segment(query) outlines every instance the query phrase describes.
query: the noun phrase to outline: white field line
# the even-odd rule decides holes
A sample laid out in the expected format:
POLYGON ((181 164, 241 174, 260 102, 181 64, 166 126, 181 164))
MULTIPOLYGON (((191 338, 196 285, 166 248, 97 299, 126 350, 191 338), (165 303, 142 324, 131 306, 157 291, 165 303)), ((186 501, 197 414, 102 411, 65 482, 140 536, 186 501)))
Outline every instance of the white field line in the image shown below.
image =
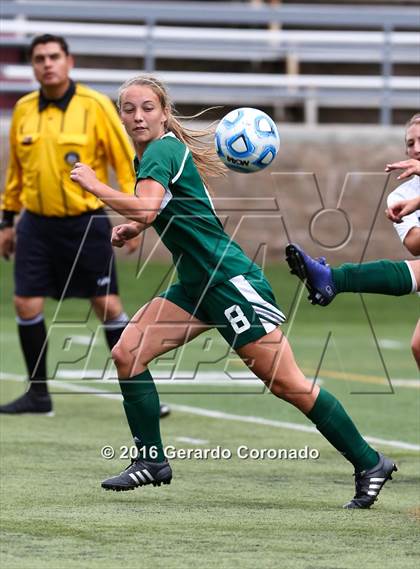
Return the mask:
MULTIPOLYGON (((154 370, 153 375, 158 385, 188 385, 227 386, 232 387, 237 385, 244 386, 263 386, 262 382, 253 374, 246 371, 240 372, 236 371, 229 374, 222 372, 197 372, 194 377, 194 372, 178 372, 177 377, 170 379, 167 372, 154 370)), ((118 383, 113 370, 105 371, 98 369, 86 369, 84 370, 59 370, 56 377, 62 379, 96 382, 118 383)), ((396 387, 420 389, 420 380, 414 379, 391 379, 392 387, 396 387)), ((0 379, 18 378, 22 377, 11 373, 10 374, 0 372, 0 379)), ((318 377, 317 384, 321 385, 326 381, 318 377)), ((384 378, 384 386, 389 384, 384 378)))
POLYGON ((404 387, 420 389, 420 380, 412 379, 414 380, 402 379, 394 379, 396 380, 391 380, 391 384, 396 387, 404 387))
MULTIPOLYGON (((246 371, 242 372, 233 372, 229 375, 223 372, 204 372, 184 371, 178 372, 174 378, 170 378, 170 372, 153 370, 153 377, 158 385, 194 385, 225 386, 246 385, 253 386, 257 385, 263 387, 263 383, 253 374, 246 371)), ((103 370, 95 369, 89 370, 59 370, 55 377, 62 379, 88 381, 92 378, 93 380, 106 381, 106 383, 118 383, 114 369, 104 374, 103 370)))
POLYGON ((197 445, 203 445, 209 443, 209 440, 194 438, 189 437, 185 437, 181 436, 182 437, 176 437, 176 440, 187 443, 197 445))
POLYGON ((81 345, 85 345, 89 346, 92 344, 93 336, 76 335, 72 335, 74 336, 71 336, 71 342, 75 344, 81 345))
MULTIPOLYGON (((178 376, 171 379, 164 379, 169 374, 159 371, 152 371, 156 384, 161 385, 175 385, 183 386, 187 385, 191 386, 195 385, 232 387, 237 386, 263 386, 262 382, 253 374, 247 371, 241 372, 236 371, 229 374, 222 372, 197 372, 194 377, 193 372, 178 372, 178 376)), ((86 370, 59 370, 56 377, 81 382, 116 384, 119 382, 112 371, 103 372, 103 370, 95 369, 86 370)), ((391 379, 392 387, 399 387, 415 389, 420 389, 420 380, 414 379, 391 379)), ((19 374, 0 372, 0 380, 23 380, 26 378, 19 374)), ((326 381, 321 378, 317 378, 317 384, 321 385, 326 381)), ((384 386, 388 384, 384 379, 384 386)))
MULTIPOLYGON (((157 384, 168 385, 192 385, 196 384, 203 385, 221 385, 232 386, 237 385, 262 386, 262 382, 253 373, 246 370, 230 372, 229 375, 224 372, 198 372, 194 375, 194 371, 178 371, 176 378, 168 378, 168 372, 154 370, 153 375, 157 384)), ((112 369, 104 374, 104 371, 99 369, 88 369, 86 370, 59 370, 56 377, 64 379, 85 381, 99 379, 97 380, 116 383, 117 380, 112 369)), ((394 387, 400 387, 420 389, 420 380, 414 379, 392 379, 391 382, 394 387)), ((321 378, 317 378, 317 384, 322 385, 325 380, 321 378)), ((388 385, 388 381, 384 378, 384 385, 388 385)), ((0 372, 0 380, 2 375, 0 372)))
POLYGON ((401 350, 406 348, 406 344, 403 342, 397 340, 389 339, 383 338, 385 339, 379 339, 378 343, 380 348, 392 350, 401 350))
MULTIPOLYGON (((187 385, 192 386, 196 385, 215 386, 228 386, 233 387, 239 385, 244 386, 265 386, 256 376, 252 374, 236 372, 232 372, 231 377, 224 373, 220 372, 197 372, 194 377, 194 372, 190 372, 178 373, 177 377, 173 379, 164 379, 168 374, 164 372, 159 372, 153 371, 153 376, 157 385, 179 385, 183 386, 187 385)), ((103 384, 118 384, 118 380, 113 374, 97 369, 89 370, 60 370, 55 376, 61 379, 55 382, 59 385, 62 383, 61 378, 85 384, 85 382, 103 384)), ((24 380, 26 377, 19 374, 0 372, 0 380, 8 380, 17 381, 24 380)), ((54 383, 50 379, 49 383, 54 383)))
MULTIPOLYGON (((314 426, 268 419, 261 417, 238 415, 202 408, 176 404, 171 404, 171 408, 176 411, 216 419, 269 426, 284 429, 316 434, 320 434, 314 426)), ((366 440, 375 444, 413 451, 420 451, 420 445, 396 440, 391 440, 368 436, 364 436, 366 440)), ((116 393, 105 393, 96 388, 83 385, 83 394, 89 394, 114 400, 122 401, 121 395, 116 393)), ((80 385, 54 380, 50 380, 49 383, 52 387, 60 388, 69 391, 80 392, 80 385)), ((13 378, 9 376, 9 380, 20 381, 25 378, 19 375, 13 378)))
MULTIPOLYGON (((406 343, 396 340, 384 338, 378 340, 379 347, 386 350, 403 350, 407 349, 406 343)), ((325 342, 312 338, 306 338, 304 339, 300 338, 294 340, 294 344, 299 344, 300 346, 311 347, 323 347, 325 342)), ((94 338, 92 335, 84 335, 73 335, 71 338, 73 344, 80 345, 91 345, 94 338)), ((11 342, 15 343, 17 340, 17 334, 13 332, 6 332, 2 334, 2 341, 10 343, 11 342)), ((223 339, 216 336, 212 340, 219 345, 226 345, 223 339)))

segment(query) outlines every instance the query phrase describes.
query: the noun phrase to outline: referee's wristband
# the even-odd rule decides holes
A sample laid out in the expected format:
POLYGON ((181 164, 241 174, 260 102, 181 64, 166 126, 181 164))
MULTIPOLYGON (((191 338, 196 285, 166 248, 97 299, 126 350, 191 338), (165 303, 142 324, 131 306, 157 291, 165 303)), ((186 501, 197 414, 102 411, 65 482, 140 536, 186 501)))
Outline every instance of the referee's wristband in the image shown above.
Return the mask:
POLYGON ((12 227, 13 227, 14 223, 14 217, 16 214, 16 212, 9 210, 3 210, 2 215, 2 219, 0 222, 0 230, 5 228, 12 227))

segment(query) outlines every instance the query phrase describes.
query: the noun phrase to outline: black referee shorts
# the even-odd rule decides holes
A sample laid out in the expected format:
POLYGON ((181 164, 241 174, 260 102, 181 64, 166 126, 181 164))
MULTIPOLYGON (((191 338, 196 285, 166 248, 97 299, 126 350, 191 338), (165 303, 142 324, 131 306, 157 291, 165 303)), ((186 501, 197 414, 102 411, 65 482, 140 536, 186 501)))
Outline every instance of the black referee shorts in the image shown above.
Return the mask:
POLYGON ((110 294, 118 294, 118 289, 114 261, 114 255, 110 241, 111 233, 111 224, 104 210, 99 209, 78 216, 61 218, 41 216, 25 211, 21 217, 17 226, 17 238, 14 269, 15 273, 15 294, 19 296, 32 296, 51 297, 57 299, 72 297, 88 298, 110 294))

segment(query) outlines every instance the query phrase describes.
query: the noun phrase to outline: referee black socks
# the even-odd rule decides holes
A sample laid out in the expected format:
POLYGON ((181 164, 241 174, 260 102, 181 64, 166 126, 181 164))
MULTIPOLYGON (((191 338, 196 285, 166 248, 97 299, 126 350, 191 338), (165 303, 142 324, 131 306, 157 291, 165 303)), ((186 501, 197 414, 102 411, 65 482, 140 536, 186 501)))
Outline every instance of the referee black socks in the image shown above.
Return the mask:
POLYGON ((129 320, 127 314, 124 312, 117 317, 118 318, 106 320, 104 323, 104 330, 107 343, 110 350, 113 348, 118 341, 121 335, 129 320))
POLYGON ((30 389, 35 395, 43 396, 48 394, 48 389, 46 379, 47 375, 46 366, 47 344, 47 337, 45 324, 43 314, 40 314, 31 319, 23 319, 17 316, 18 330, 21 346, 23 352, 29 380, 30 380, 30 389))

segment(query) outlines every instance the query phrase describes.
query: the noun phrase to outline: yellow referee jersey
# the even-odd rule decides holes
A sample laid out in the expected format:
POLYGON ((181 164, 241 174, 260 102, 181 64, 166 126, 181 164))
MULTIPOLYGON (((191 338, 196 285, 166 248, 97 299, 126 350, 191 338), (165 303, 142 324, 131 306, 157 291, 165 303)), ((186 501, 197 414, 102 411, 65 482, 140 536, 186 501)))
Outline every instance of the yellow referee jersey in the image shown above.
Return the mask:
POLYGON ((10 155, 1 209, 19 212, 22 207, 36 214, 62 217, 78 215, 101 207, 103 203, 71 180, 69 174, 75 162, 83 162, 92 168, 101 182, 108 183, 108 164, 113 167, 121 190, 127 193, 133 192, 134 174, 132 163, 134 153, 114 106, 108 97, 77 83, 74 94, 64 112, 52 103, 40 112, 39 105, 39 90, 23 97, 17 102, 13 114, 10 132, 10 155))

